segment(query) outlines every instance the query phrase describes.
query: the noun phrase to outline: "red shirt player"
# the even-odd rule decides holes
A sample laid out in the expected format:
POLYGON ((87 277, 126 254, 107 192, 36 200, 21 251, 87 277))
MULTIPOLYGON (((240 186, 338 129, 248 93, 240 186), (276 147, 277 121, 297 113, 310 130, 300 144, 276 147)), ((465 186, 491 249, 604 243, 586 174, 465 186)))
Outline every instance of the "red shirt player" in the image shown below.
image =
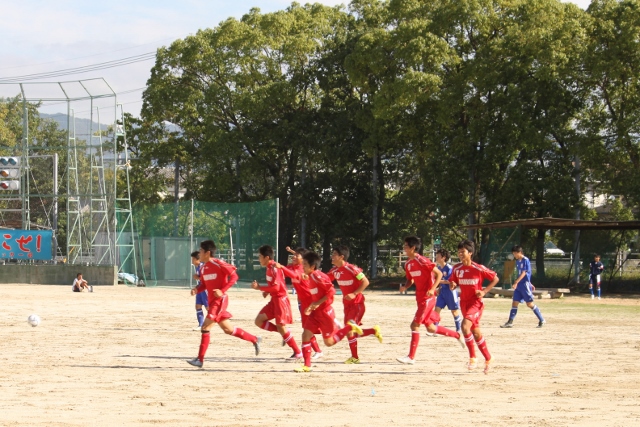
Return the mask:
POLYGON ((405 263, 406 285, 400 288, 400 293, 404 292, 415 283, 416 289, 417 310, 410 326, 412 332, 409 356, 397 357, 398 361, 405 364, 414 364, 416 351, 419 343, 420 335, 419 328, 424 324, 429 332, 451 337, 458 339, 463 349, 465 345, 459 333, 435 324, 441 320, 438 313, 434 311, 436 300, 435 291, 442 278, 442 273, 430 259, 423 256, 418 253, 421 247, 421 239, 416 236, 409 236, 404 239, 403 248, 409 260, 405 263))
POLYGON ((266 268, 266 272, 267 286, 260 286, 256 280, 251 284, 252 288, 262 291, 265 296, 270 294, 271 298, 269 302, 259 313, 255 320, 255 324, 265 330, 271 332, 279 332, 282 336, 284 343, 290 346, 294 353, 291 357, 292 360, 297 360, 302 358, 302 354, 294 338, 286 326, 292 323, 291 305, 289 300, 283 272, 281 269, 276 268, 276 264, 273 260, 274 256, 274 248, 268 245, 264 245, 259 248, 259 261, 262 266, 266 268), (269 321, 275 319, 275 324, 269 321))
MULTIPOLYGON (((298 248, 294 251, 289 246, 285 249, 292 254, 292 263, 286 266, 276 263, 275 266, 282 269, 285 276, 291 279, 292 286, 294 287, 298 300, 298 306, 301 316, 302 325, 304 325, 308 316, 305 312, 306 308, 314 301, 309 289, 309 278, 304 278, 305 275, 302 263, 302 257, 308 250, 304 248, 298 248)), ((311 347, 314 352, 312 359, 316 360, 322 358, 323 354, 314 335, 311 339, 311 347)))
POLYGON ((326 345, 330 347, 340 341, 351 331, 362 335, 362 330, 358 325, 350 324, 340 329, 340 325, 335 319, 335 315, 331 305, 335 294, 335 290, 328 276, 319 270, 321 259, 319 255, 314 252, 308 252, 303 255, 303 266, 305 274, 309 280, 309 288, 313 302, 306 308, 305 312, 308 316, 305 321, 302 339, 302 350, 304 361, 304 365, 294 370, 296 372, 311 372, 311 345, 310 340, 317 331, 321 332, 326 345))
MULTIPOLYGON (((343 295, 344 315, 344 325, 351 324, 362 325, 362 321, 365 311, 365 298, 362 293, 370 283, 360 268, 347 262, 350 252, 349 248, 344 245, 339 245, 333 249, 331 259, 334 266, 327 274, 332 281, 336 281, 340 287, 343 295)), ((348 336, 351 353, 351 357, 344 362, 346 364, 360 364, 357 348, 357 335, 349 332, 348 336)), ((382 336, 379 325, 375 325, 373 328, 363 329, 363 336, 375 335, 382 344, 382 336)))
POLYGON ((485 360, 484 374, 489 373, 491 357, 479 326, 484 307, 482 297, 498 283, 499 279, 495 272, 481 265, 471 262, 475 249, 474 241, 464 240, 458 244, 458 254, 461 262, 455 265, 452 270, 449 281, 452 291, 458 285, 461 291, 460 300, 460 305, 463 317, 462 328, 464 339, 469 351, 470 359, 468 365, 468 370, 473 370, 476 366, 474 339, 485 360), (489 284, 484 290, 482 286, 484 280, 490 280, 489 284))
POLYGON ((208 313, 201 329, 202 334, 198 357, 187 362, 196 367, 203 367, 204 357, 210 342, 210 330, 214 323, 218 324, 225 333, 253 343, 256 356, 259 354, 261 338, 252 335, 239 328, 232 326, 229 320, 232 316, 227 310, 228 304, 228 297, 225 293, 237 282, 238 278, 235 267, 213 257, 216 249, 215 243, 211 240, 207 240, 200 243, 199 260, 204 263, 200 271, 200 285, 190 291, 192 296, 207 289, 209 308, 208 313))

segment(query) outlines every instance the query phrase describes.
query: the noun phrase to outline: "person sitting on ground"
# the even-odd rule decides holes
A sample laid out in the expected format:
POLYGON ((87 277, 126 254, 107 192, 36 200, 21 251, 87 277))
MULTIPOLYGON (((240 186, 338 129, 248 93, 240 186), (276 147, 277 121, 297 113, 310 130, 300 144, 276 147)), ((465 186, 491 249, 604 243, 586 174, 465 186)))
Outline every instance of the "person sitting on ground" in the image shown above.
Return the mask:
POLYGON ((82 274, 83 273, 78 273, 76 279, 75 278, 73 284, 72 288, 73 292, 81 292, 85 290, 85 289, 89 292, 93 292, 93 286, 88 285, 87 281, 83 279, 82 274))

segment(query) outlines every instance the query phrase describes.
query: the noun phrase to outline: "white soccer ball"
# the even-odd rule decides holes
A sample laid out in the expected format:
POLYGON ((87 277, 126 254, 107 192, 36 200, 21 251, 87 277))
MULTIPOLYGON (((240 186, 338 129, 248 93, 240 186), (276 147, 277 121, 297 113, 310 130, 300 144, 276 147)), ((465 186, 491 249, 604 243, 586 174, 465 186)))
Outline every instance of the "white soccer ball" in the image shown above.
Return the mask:
POLYGON ((28 323, 33 327, 35 327, 39 325, 41 321, 40 317, 36 314, 33 314, 28 317, 28 323))
POLYGON ((507 257, 508 260, 513 260, 514 258, 513 254, 508 254, 507 257))

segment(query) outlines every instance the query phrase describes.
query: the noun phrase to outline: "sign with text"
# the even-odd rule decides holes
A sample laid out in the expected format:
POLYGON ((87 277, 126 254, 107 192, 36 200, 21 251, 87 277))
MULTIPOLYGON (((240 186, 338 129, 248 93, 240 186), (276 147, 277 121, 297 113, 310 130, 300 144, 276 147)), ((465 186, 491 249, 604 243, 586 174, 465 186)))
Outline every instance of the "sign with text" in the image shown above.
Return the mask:
POLYGON ((52 260, 52 231, 48 230, 0 230, 0 258, 5 259, 17 259, 52 260))

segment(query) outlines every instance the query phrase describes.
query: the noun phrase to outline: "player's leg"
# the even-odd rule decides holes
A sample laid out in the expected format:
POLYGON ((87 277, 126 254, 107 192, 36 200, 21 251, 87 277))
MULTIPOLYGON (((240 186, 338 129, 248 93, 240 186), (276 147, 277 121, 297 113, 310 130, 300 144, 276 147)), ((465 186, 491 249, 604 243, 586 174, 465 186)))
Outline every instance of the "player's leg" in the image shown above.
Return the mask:
POLYGON ((196 314, 199 328, 200 326, 201 328, 203 324, 205 319, 204 312, 201 304, 196 303, 195 306, 196 314))
POLYGON ((275 311, 273 305, 274 302, 272 298, 268 304, 263 307, 259 313, 254 321, 255 325, 269 332, 278 332, 276 325, 269 321, 275 318, 275 311))
POLYGON ((457 332, 461 333, 461 325, 463 317, 462 317, 460 309, 460 303, 459 296, 457 290, 451 291, 452 299, 451 304, 447 304, 447 306, 451 311, 456 327, 457 332))
POLYGON ((260 345, 262 338, 251 334, 238 327, 234 327, 228 319, 222 319, 218 324, 223 331, 227 334, 241 339, 250 342, 254 345, 255 355, 258 356, 260 352, 260 345))
POLYGON ((451 311, 456 327, 456 332, 461 333, 461 329, 462 317, 461 313, 459 309, 452 309, 451 311))
MULTIPOLYGON (((318 359, 323 357, 323 353, 320 348, 314 335, 312 333, 311 342, 311 347, 314 352, 313 359, 318 359)), ((305 313, 306 308, 309 306, 310 302, 306 301, 299 301, 298 304, 301 316, 301 322, 304 330, 305 323, 308 317, 305 313)))
POLYGON ((415 364, 415 357, 419 343, 420 339, 420 328, 421 324, 417 322, 415 318, 410 325, 411 333, 411 338, 409 352, 407 356, 400 357, 396 358, 397 361, 404 364, 415 364))
POLYGON ((532 301, 527 301, 526 304, 533 312, 539 320, 538 327, 539 328, 543 327, 543 325, 547 323, 546 322, 542 315, 540 310, 538 306, 532 301))
POLYGON ((485 367, 484 372, 486 375, 489 371, 492 359, 490 354, 488 350, 486 342, 479 327, 474 325, 472 330, 475 341, 478 348, 485 359, 485 367))
POLYGON ((311 339, 315 336, 309 329, 304 329, 302 336, 302 355, 304 362, 303 366, 294 369, 295 373, 296 372, 302 373, 311 371, 311 339))
POLYGON ((594 294, 593 285, 595 281, 596 281, 594 276, 592 275, 590 275, 589 282, 589 290, 591 295, 591 299, 593 299, 595 298, 594 294))
POLYGON ((601 297, 601 285, 600 276, 598 276, 597 285, 597 293, 598 297, 597 297, 600 301, 601 297))
POLYGON ((461 327, 462 333, 465 343, 469 353, 469 361, 467 367, 470 371, 476 368, 476 358, 474 337, 472 333, 473 322, 465 315, 462 322, 461 327))
POLYGON ((210 331, 215 321, 207 317, 204 321, 201 330, 201 341, 197 358, 187 361, 192 365, 198 367, 202 367, 205 355, 207 350, 210 343, 210 331))
POLYGON ((286 345, 287 345, 293 350, 293 354, 290 359, 294 361, 302 357, 302 353, 290 331, 287 329, 286 325, 276 324, 277 331, 280 333, 286 345))
MULTIPOLYGON (((437 303, 436 306, 434 310, 438 315, 440 315, 440 311, 441 313, 442 308, 437 306, 437 303)), ((436 322, 435 324, 434 322, 435 326, 437 326, 439 325, 439 322, 436 322)))
POLYGON ((511 310, 510 311, 508 321, 504 324, 499 326, 502 328, 512 328, 513 326, 513 322, 517 314, 520 298, 516 299, 516 294, 514 293, 511 310))

